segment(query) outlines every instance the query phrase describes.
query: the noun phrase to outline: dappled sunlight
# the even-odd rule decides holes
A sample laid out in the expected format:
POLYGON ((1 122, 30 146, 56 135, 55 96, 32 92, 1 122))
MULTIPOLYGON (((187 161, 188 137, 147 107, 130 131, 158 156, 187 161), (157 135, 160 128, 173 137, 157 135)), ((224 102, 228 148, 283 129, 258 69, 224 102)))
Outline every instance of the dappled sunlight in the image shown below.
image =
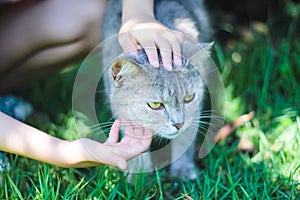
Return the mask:
MULTIPOLYGON (((184 179, 168 176, 169 167, 165 167, 152 173, 135 174, 133 183, 127 183, 128 174, 110 167, 95 167, 87 169, 67 169, 18 156, 6 154, 10 161, 12 167, 11 171, 3 173, 0 188, 0 199, 14 198, 37 199, 148 199, 296 199, 300 194, 299 184, 300 180, 300 74, 299 61, 300 49, 299 30, 300 4, 292 0, 285 1, 283 6, 270 1, 274 7, 280 6, 280 11, 269 8, 268 17, 254 16, 251 21, 238 18, 248 13, 241 13, 244 9, 252 10, 245 6, 234 13, 233 9, 240 4, 246 5, 245 2, 235 3, 208 0, 208 3, 219 16, 211 18, 215 21, 216 36, 211 55, 219 70, 224 81, 226 99, 224 109, 226 122, 224 126, 230 133, 221 139, 207 155, 200 159, 195 157, 199 170, 195 180, 184 179), (248 116, 247 120, 237 126, 233 126, 234 122, 242 116, 248 116), (227 4, 230 11, 218 12, 218 4, 227 4)), ((35 112, 27 122, 48 134, 63 139, 70 140, 81 137, 86 137, 103 142, 109 132, 113 119, 105 112, 98 114, 100 124, 88 120, 81 115, 73 116, 71 101, 72 89, 78 67, 35 82, 16 91, 16 95, 21 96, 33 104, 35 112), (82 130, 81 135, 77 134, 77 128, 82 130)), ((68 157, 64 157, 61 152, 65 144, 50 140, 43 140, 38 137, 26 137, 21 141, 19 137, 13 134, 5 141, 0 141, 8 146, 14 145, 18 147, 18 153, 22 155, 25 151, 37 152, 44 151, 49 155, 54 154, 56 159, 60 159, 66 162, 72 162, 73 151, 70 150, 68 157)), ((20 125, 14 125, 14 130, 20 132, 27 131, 41 133, 35 129, 25 129, 20 125)), ((256 6, 251 15, 255 15, 261 8, 254 1, 247 1, 256 6)), ((100 102, 95 109, 104 109, 106 102, 100 102)), ((103 95, 96 94, 96 98, 102 99, 103 95)), ((47 161, 47 156, 39 160, 47 161)), ((199 139, 198 147, 202 145, 199 139)), ((86 103, 83 95, 83 104, 86 103)))
MULTIPOLYGON (((300 132, 299 125, 300 119, 298 116, 296 121, 295 119, 294 121, 290 118, 282 119, 277 126, 273 129, 264 133, 261 131, 257 131, 253 137, 255 137, 259 140, 258 146, 259 148, 257 153, 252 159, 253 162, 264 162, 268 168, 267 170, 276 178, 281 176, 287 178, 291 178, 295 181, 300 181, 300 168, 299 170, 300 162, 299 154, 300 152, 300 132)), ((247 134, 247 128, 243 133, 239 132, 242 134, 247 134)))

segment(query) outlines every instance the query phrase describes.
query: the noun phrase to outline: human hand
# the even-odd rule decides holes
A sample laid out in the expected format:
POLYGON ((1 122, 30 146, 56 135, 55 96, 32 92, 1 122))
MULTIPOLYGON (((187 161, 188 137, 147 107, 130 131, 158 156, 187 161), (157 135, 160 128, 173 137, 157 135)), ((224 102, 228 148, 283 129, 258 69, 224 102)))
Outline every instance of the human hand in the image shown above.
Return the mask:
POLYGON ((103 144, 109 146, 113 148, 115 153, 117 153, 121 155, 125 160, 129 160, 147 150, 149 147, 151 143, 152 139, 152 132, 150 129, 142 127, 133 121, 130 121, 123 118, 122 120, 116 120, 113 125, 110 132, 109 137, 105 143, 103 144), (118 143, 120 127, 121 123, 124 127, 124 130, 125 134, 123 138, 118 143))
POLYGON ((122 122, 125 128, 125 136, 118 143, 121 120, 116 120, 112 126, 110 132, 109 136, 106 142, 102 144, 92 140, 85 138, 81 138, 80 141, 81 145, 85 148, 85 152, 89 153, 85 156, 85 160, 91 160, 86 162, 81 162, 81 165, 86 166, 90 166, 94 164, 95 165, 98 163, 117 167, 123 170, 127 169, 127 161, 136 156, 140 154, 148 149, 151 143, 152 139, 152 133, 150 129, 145 129, 133 122, 123 119, 122 122))
POLYGON ((184 38, 182 33, 171 30, 166 27, 151 17, 142 17, 136 18, 129 19, 123 22, 119 32, 119 42, 124 51, 127 52, 137 51, 139 48, 143 48, 148 58, 150 64, 155 68, 159 68, 159 64, 158 51, 159 50, 162 60, 163 65, 166 70, 170 71, 173 69, 173 65, 182 65, 181 43, 183 43, 184 38))
POLYGON ((128 121, 124 121, 125 131, 126 134, 122 140, 118 142, 120 127, 120 120, 116 120, 113 125, 110 132, 109 137, 105 143, 101 143, 87 138, 82 138, 70 141, 57 138, 19 121, 1 112, 0 113, 0 150, 16 154, 47 163, 63 167, 72 168, 78 168, 104 165, 102 164, 118 167, 121 169, 127 169, 127 160, 128 160, 138 155, 149 148, 152 140, 152 134, 150 130, 139 127, 137 124, 128 121))

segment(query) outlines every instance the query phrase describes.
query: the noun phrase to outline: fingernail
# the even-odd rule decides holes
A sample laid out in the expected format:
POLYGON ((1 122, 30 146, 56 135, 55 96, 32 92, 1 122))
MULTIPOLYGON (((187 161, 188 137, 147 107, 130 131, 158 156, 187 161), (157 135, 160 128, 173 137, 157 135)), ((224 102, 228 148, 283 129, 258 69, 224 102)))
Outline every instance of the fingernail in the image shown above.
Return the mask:
POLYGON ((177 65, 182 65, 182 57, 177 55, 174 55, 174 64, 177 65))
POLYGON ((159 68, 159 63, 155 62, 153 62, 152 65, 153 67, 158 68, 159 68))
POLYGON ((169 63, 165 65, 165 69, 168 71, 172 71, 173 69, 172 64, 169 63))

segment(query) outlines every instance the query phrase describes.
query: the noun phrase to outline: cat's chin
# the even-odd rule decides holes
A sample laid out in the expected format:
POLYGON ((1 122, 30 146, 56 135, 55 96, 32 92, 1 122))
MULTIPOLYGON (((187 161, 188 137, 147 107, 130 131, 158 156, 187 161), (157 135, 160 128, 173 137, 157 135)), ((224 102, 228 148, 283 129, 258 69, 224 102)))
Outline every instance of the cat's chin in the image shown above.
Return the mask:
POLYGON ((178 136, 178 132, 174 132, 172 133, 160 133, 159 136, 163 138, 169 139, 173 139, 177 137, 178 136))

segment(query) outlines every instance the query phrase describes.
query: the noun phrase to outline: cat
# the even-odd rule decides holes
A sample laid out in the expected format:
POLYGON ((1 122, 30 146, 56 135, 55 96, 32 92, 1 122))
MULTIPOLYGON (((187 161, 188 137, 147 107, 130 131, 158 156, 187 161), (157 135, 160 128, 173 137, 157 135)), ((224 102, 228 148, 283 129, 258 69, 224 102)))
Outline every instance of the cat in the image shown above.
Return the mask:
MULTIPOLYGON (((196 174, 194 161, 194 145, 196 136, 198 131, 199 117, 205 97, 205 83, 202 76, 202 71, 207 63, 209 56, 208 52, 211 45, 202 45, 199 43, 208 41, 211 36, 211 30, 207 14, 202 1, 190 0, 161 0, 155 2, 155 13, 156 19, 169 28, 175 30, 182 32, 185 36, 185 43, 199 44, 192 47, 188 45, 183 45, 182 49, 183 57, 183 64, 170 71, 165 70, 162 66, 158 69, 150 65, 143 49, 139 50, 138 54, 123 54, 115 58, 115 49, 110 45, 103 46, 103 63, 110 63, 104 77, 106 93, 110 103, 113 114, 116 118, 125 118, 133 121, 146 128, 150 128, 154 134, 164 138, 170 139, 171 159, 166 162, 160 163, 154 163, 150 160, 150 154, 140 155, 140 159, 145 163, 137 165, 139 158, 132 160, 133 164, 129 165, 129 172, 134 172, 143 165, 145 171, 151 171, 154 167, 159 168, 171 164, 170 169, 171 175, 182 178, 196 178, 196 174)), ((108 4, 104 21, 103 32, 104 39, 108 39, 112 36, 117 34, 121 25, 121 3, 117 0, 110 0, 108 4)), ((157 151, 151 154, 159 158, 165 152, 157 151)))

